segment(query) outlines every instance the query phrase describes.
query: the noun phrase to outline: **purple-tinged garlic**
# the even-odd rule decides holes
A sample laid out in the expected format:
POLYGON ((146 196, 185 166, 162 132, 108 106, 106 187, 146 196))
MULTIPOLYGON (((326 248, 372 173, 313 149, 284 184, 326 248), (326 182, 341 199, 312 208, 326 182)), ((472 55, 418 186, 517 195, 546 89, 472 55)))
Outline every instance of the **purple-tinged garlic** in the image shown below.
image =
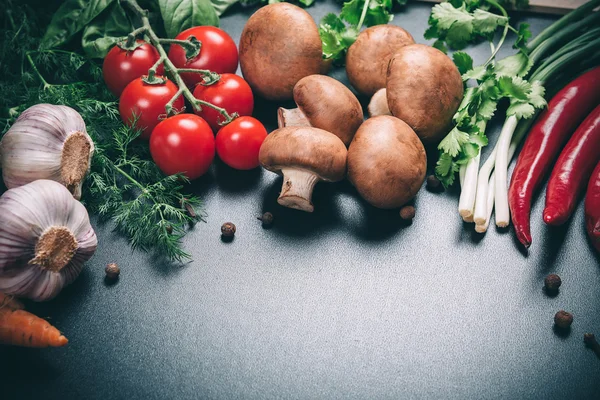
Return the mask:
POLYGON ((90 223, 88 214, 84 206, 74 198, 64 186, 52 180, 39 180, 7 191, 0 197, 0 292, 39 301, 49 300, 56 296, 63 287, 74 281, 81 271, 85 262, 94 255, 97 245, 97 237, 90 223))
POLYGON ((4 136, 0 144, 0 155, 4 184, 10 189, 21 186, 39 179, 49 179, 60 183, 67 187, 76 199, 80 199, 82 183, 89 169, 94 147, 93 141, 87 133, 85 124, 81 116, 72 108, 65 106, 46 104, 37 104, 24 111, 4 136))

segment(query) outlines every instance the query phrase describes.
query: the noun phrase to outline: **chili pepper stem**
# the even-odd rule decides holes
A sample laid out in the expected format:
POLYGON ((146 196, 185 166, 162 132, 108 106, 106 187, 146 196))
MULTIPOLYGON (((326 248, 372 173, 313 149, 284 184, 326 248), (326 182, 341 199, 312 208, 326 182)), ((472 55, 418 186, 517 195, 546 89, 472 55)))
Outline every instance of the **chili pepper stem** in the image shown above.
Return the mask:
POLYGON ((175 82, 179 89, 175 96, 169 102, 167 106, 171 105, 171 109, 166 109, 168 115, 172 108, 173 102, 182 94, 192 105, 197 111, 201 110, 200 105, 208 107, 213 109, 220 113, 224 118, 223 125, 231 122, 236 116, 236 114, 231 115, 223 108, 217 106, 209 102, 203 101, 195 98, 183 80, 178 70, 171 61, 161 43, 161 39, 155 33, 150 24, 148 17, 148 12, 140 7, 136 0, 120 0, 127 5, 141 19, 143 27, 137 29, 143 29, 148 37, 150 42, 157 50, 163 62, 164 68, 170 75, 175 82))

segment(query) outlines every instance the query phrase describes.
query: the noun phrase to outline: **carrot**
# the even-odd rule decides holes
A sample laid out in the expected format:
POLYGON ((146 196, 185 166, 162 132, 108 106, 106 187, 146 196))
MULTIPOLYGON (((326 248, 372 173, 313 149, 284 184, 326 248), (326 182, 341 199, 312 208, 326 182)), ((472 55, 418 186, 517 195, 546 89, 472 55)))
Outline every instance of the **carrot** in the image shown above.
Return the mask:
POLYGON ((20 309, 24 309, 24 305, 19 301, 12 296, 3 294, 4 293, 0 293, 0 310, 4 309, 15 310, 20 309))
POLYGON ((45 320, 38 317, 24 310, 13 310, 6 308, 0 309, 0 344, 39 348, 50 347, 60 347, 68 344, 68 339, 61 334, 58 330, 45 320))

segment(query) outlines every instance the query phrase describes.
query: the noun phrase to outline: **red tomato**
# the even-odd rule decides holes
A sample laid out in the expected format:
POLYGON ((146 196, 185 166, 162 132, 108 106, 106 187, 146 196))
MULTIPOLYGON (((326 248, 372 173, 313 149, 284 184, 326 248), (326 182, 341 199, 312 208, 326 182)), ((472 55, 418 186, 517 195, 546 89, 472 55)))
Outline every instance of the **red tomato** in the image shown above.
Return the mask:
POLYGON ((247 170, 255 168, 259 165, 258 157, 260 148, 264 140, 267 136, 267 132, 264 126, 256 119, 252 117, 244 116, 236 119, 220 129, 216 137, 216 147, 217 153, 223 162, 234 169, 243 170, 247 170))
MULTIPOLYGON (((131 122, 138 116, 136 127, 142 130, 141 138, 148 139, 154 128, 160 121, 161 116, 166 116, 165 106, 177 92, 179 88, 169 80, 164 84, 153 85, 143 82, 142 78, 138 78, 127 85, 120 97, 119 105, 119 109, 122 120, 126 125, 131 126, 131 122)), ((174 109, 183 109, 185 104, 182 95, 173 104, 174 109)))
MULTIPOLYGON (((199 84, 196 87, 193 94, 198 99, 206 101, 224 109, 230 114, 236 112, 241 116, 248 116, 252 114, 254 103, 252 91, 250 87, 244 79, 234 74, 226 73, 221 75, 220 81, 212 85, 206 86, 199 84)), ((198 115, 204 118, 212 128, 215 133, 222 127, 217 123, 223 120, 220 113, 209 107, 202 107, 202 111, 193 111, 198 115)))
MULTIPOLYGON (((168 55, 169 58, 177 68, 183 68, 204 69, 213 71, 220 74, 229 73, 235 73, 238 65, 238 51, 235 43, 231 37, 224 31, 218 28, 210 26, 200 26, 190 28, 180 33, 175 39, 180 40, 186 40, 191 36, 196 37, 202 44, 200 54, 191 60, 187 61, 185 49, 178 45, 171 45, 168 55)), ((202 74, 190 73, 181 73, 182 78, 191 89, 203 79, 202 74)))
POLYGON ((150 150, 153 160, 165 174, 170 175, 182 173, 191 180, 198 178, 207 172, 214 158, 215 152, 215 140, 211 129, 207 122, 200 117, 193 114, 179 114, 160 122, 153 131, 150 140, 150 150))
MULTIPOLYGON (((160 57, 159 53, 154 46, 141 40, 137 40, 137 43, 143 43, 142 45, 133 50, 125 50, 116 45, 109 51, 104 60, 103 65, 103 76, 106 84, 110 91, 118 97, 127 85, 135 79, 147 74, 149 69, 156 63, 160 57)), ((162 64, 157 69, 157 74, 161 75, 165 72, 162 64)))

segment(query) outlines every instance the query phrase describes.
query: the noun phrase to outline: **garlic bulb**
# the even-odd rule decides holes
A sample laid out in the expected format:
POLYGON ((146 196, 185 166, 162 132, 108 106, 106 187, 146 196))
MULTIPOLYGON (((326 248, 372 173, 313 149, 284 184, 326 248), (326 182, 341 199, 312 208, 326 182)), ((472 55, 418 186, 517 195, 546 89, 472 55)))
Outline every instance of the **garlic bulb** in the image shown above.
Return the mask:
POLYGON ((91 159, 94 149, 93 142, 87 133, 85 124, 81 116, 72 108, 65 106, 46 104, 37 104, 24 111, 5 135, 0 144, 0 156, 4 183, 10 189, 15 188, 39 179, 48 179, 56 181, 66 186, 76 199, 80 199, 82 183, 89 169, 91 159))
POLYGON ((97 237, 90 223, 88 214, 84 206, 72 197, 71 193, 63 186, 55 181, 45 180, 39 180, 7 191, 0 197, 0 292, 39 301, 49 300, 57 295, 63 287, 74 281, 81 271, 84 263, 94 254, 97 246, 97 237))

